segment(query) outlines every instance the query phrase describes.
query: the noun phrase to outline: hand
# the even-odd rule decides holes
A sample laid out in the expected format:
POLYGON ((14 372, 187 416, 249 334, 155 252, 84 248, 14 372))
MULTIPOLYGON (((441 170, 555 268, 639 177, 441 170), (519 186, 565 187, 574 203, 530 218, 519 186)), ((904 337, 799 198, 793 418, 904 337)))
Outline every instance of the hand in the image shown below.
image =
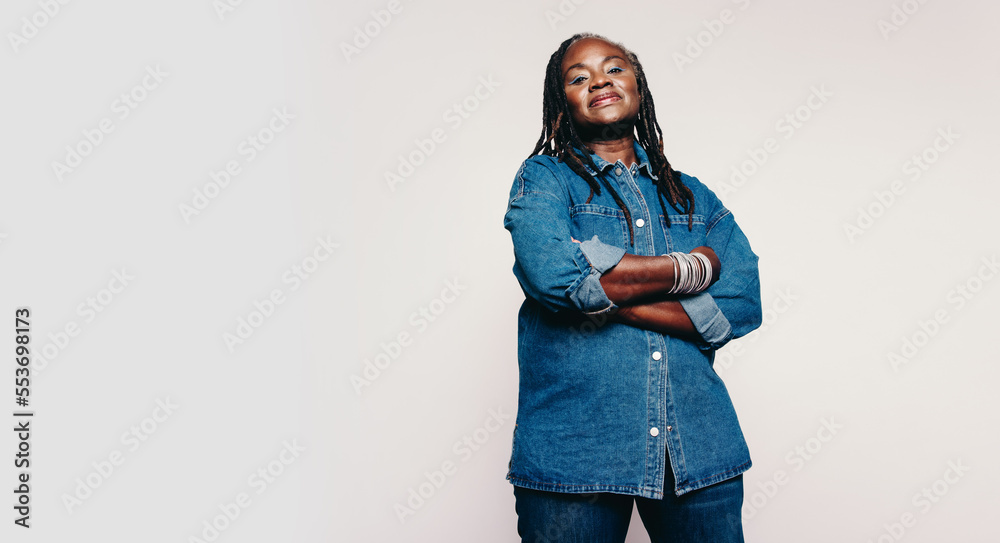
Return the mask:
POLYGON ((712 284, 714 284, 720 277, 722 266, 720 261, 713 249, 706 246, 701 246, 690 251, 690 253, 699 253, 705 255, 709 260, 713 268, 712 279, 712 284))

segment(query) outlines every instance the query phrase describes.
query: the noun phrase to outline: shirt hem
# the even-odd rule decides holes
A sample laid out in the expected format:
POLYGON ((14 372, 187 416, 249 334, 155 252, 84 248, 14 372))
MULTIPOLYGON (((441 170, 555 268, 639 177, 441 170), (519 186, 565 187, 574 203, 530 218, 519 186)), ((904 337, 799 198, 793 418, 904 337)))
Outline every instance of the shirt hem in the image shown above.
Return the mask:
MULTIPOLYGON (((592 484, 569 484, 535 481, 508 474, 506 478, 514 486, 536 490, 561 493, 582 494, 602 492, 629 495, 653 499, 663 499, 665 493, 651 488, 626 485, 592 484)), ((749 460, 731 469, 708 476, 686 484, 678 488, 673 489, 676 496, 680 496, 689 492, 701 489, 737 476, 749 470, 753 462, 749 460)))
POLYGON ((536 490, 562 493, 583 494, 603 492, 636 496, 655 499, 663 499, 663 493, 647 488, 624 485, 590 484, 571 484, 549 483, 524 479, 508 475, 507 480, 514 486, 536 490))
POLYGON ((733 468, 722 472, 711 475, 687 484, 675 490, 675 495, 680 496, 688 492, 701 489, 737 476, 749 470, 752 465, 752 461, 748 461, 733 468))

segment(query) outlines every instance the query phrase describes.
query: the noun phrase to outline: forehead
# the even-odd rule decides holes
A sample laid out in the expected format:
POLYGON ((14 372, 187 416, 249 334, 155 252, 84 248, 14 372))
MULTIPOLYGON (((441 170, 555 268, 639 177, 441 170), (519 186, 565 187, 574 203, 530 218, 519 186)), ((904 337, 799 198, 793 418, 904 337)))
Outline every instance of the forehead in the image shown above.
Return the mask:
POLYGON ((616 56, 624 59, 627 63, 627 56, 622 50, 613 44, 599 38, 584 38, 570 45, 565 54, 562 63, 562 70, 564 73, 573 65, 589 62, 601 62, 605 57, 612 56, 616 56))

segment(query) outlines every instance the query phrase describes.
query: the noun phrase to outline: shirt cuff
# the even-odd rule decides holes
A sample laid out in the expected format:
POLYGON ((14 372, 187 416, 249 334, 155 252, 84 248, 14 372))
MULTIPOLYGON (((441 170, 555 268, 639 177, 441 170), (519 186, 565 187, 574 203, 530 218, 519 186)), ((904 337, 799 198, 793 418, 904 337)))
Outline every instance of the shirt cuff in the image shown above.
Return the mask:
POLYGON ((580 247, 592 267, 602 274, 616 265, 623 257, 625 253, 625 249, 604 243, 600 241, 596 234, 592 239, 581 242, 580 247))
POLYGON ((598 308, 590 311, 584 310, 583 313, 589 315, 595 315, 609 312, 617 306, 608 298, 600 282, 601 275, 619 262, 625 253, 625 249, 603 243, 596 235, 591 239, 580 243, 580 249, 590 266, 590 273, 580 277, 568 290, 568 295, 579 308, 598 308))
POLYGON ((577 280, 568 290, 568 294, 571 300, 580 308, 598 308, 592 311, 583 310, 583 314, 592 315, 605 313, 612 310, 615 305, 607 296, 600 282, 600 274, 595 267, 591 272, 577 280))
POLYGON ((703 292, 693 296, 680 298, 679 301, 697 331, 708 346, 713 349, 718 349, 725 345, 733 336, 732 328, 728 320, 719 308, 710 294, 703 292))

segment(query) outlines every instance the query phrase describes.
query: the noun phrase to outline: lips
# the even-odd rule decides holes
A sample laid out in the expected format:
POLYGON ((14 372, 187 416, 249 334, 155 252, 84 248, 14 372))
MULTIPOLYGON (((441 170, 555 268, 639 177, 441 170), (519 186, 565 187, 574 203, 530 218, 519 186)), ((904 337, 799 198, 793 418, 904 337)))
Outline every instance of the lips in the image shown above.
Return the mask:
POLYGON ((621 96, 614 92, 607 92, 599 95, 590 101, 589 107, 593 107, 599 105, 616 101, 621 100, 621 96))

